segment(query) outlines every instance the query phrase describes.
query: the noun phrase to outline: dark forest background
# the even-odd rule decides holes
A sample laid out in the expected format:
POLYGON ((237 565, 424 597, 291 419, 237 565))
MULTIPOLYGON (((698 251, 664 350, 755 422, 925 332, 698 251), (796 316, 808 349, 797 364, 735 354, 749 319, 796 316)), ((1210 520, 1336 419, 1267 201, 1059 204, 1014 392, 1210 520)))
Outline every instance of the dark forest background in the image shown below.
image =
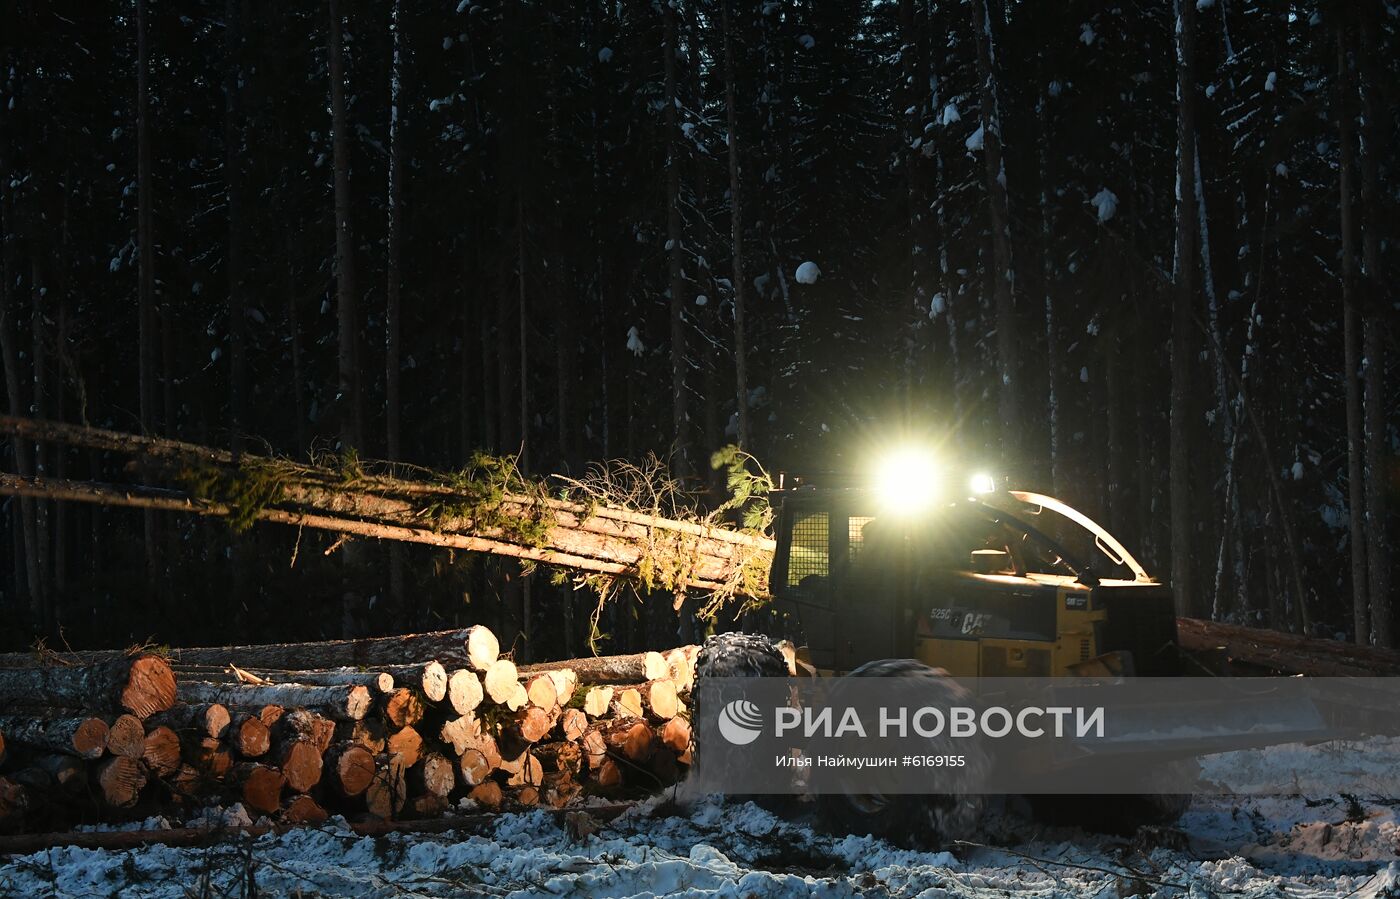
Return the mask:
MULTIPOLYGON (((1080 506, 1117 533, 1196 615, 1394 644, 1389 584, 1397 489, 1395 393, 1397 96, 1400 8, 1392 2, 889 0, 625 0, 554 3, 517 0, 123 0, 109 4, 18 0, 5 15, 0 113, 0 341, 8 411, 304 458, 315 448, 453 470, 476 449, 519 455, 530 473, 579 472, 592 460, 660 454, 699 493, 712 488, 709 452, 739 441, 772 471, 848 467, 894 433, 932 437, 950 458, 987 463, 1080 506)), ((0 511, 0 643, 222 643, 410 630, 477 621, 519 631, 523 587, 516 567, 422 548, 336 547, 328 537, 268 525, 238 536, 220 522, 10 499, 0 511)), ((2 451, 10 472, 120 480, 110 459, 12 441, 2 451)), ((611 648, 656 639, 677 624, 665 598, 619 600, 602 622, 611 648)), ((554 623, 563 604, 593 600, 531 576, 532 614, 554 623)), ((536 656, 579 650, 583 624, 534 626, 536 656)))

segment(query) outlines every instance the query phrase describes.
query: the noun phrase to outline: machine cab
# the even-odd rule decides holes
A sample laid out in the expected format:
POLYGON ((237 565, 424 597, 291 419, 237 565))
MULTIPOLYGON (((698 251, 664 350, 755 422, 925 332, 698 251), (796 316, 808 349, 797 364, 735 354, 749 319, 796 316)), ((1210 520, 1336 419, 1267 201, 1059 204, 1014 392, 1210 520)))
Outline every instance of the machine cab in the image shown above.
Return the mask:
POLYGON ((777 547, 770 581, 780 629, 805 650, 813 668, 841 674, 877 658, 914 658, 961 676, 1034 676, 1105 673, 1176 674, 1175 620, 1170 591, 1150 578, 1124 546, 1086 516, 1056 499, 1028 492, 999 490, 980 479, 967 495, 914 506, 905 496, 892 506, 875 489, 798 486, 778 496, 777 547))

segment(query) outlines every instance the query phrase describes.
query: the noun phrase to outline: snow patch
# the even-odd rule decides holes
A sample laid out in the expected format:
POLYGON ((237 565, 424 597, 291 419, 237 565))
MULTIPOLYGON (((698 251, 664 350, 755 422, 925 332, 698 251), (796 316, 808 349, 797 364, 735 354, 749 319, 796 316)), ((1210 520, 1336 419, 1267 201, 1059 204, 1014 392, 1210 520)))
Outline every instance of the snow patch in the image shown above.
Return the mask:
POLYGON ((797 267, 795 274, 795 280, 801 284, 814 284, 821 273, 819 268, 813 261, 805 261, 797 267))
POLYGON ((1081 367, 1080 378, 1081 383, 1089 383, 1089 371, 1087 367, 1081 367))
POLYGON ((960 114, 955 104, 950 102, 943 109, 940 121, 943 126, 947 126, 960 121, 960 114))
POLYGON ((614 53, 610 47, 603 47, 598 51, 597 56, 598 61, 605 64, 611 62, 614 53))
POLYGON ((1091 24, 1086 22, 1082 24, 1079 40, 1087 46, 1091 46, 1094 42, 1096 38, 1096 34, 1091 24))
POLYGON ((694 301, 696 305, 702 307, 708 305, 708 298, 705 294, 701 294, 696 296, 694 301))
POLYGON ((1115 194, 1104 186, 1090 201, 1097 211, 1099 223, 1107 222, 1115 216, 1118 205, 1118 199, 1115 194))
POLYGON ((1266 77, 1264 85, 1264 90, 1268 92, 1272 92, 1275 90, 1277 79, 1277 73, 1274 71, 1270 71, 1266 77))
POLYGON ((449 50, 453 47, 454 43, 452 36, 445 36, 442 41, 442 50, 449 50))
POLYGON ((982 150, 984 145, 984 127, 980 125, 965 141, 965 147, 970 152, 974 152, 982 150))
POLYGON ((633 326, 628 329, 626 348, 636 356, 641 357, 647 348, 641 339, 637 326, 633 326))
POLYGON ((804 49, 809 50, 815 47, 816 42, 813 36, 809 34, 803 34, 797 38, 799 45, 804 49))

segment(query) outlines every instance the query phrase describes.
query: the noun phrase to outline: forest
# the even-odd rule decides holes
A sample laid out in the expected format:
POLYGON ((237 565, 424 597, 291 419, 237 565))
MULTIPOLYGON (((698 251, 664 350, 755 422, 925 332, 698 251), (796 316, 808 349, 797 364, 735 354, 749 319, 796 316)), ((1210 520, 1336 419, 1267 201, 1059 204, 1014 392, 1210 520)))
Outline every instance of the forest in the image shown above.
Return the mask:
MULTIPOLYGON (((0 105, 0 339, 6 412, 303 460, 328 454, 452 472, 482 452, 514 457, 523 473, 581 475, 598 461, 660 459, 696 504, 722 502, 711 454, 737 444, 773 473, 856 470, 873 447, 912 437, 1072 503, 1099 519, 1174 589, 1180 614, 1395 646, 1391 579, 1400 476, 1394 349, 1400 6, 1388 0, 755 0, 328 0, 324 2, 16 0, 5 17, 0 105)), ((566 608, 593 601, 547 573, 461 551, 350 541, 274 524, 240 531, 217 520, 7 496, 0 512, 0 648, 242 643, 392 633, 486 622, 503 636, 534 632, 534 657, 576 654, 589 637, 618 652, 695 625, 664 596, 619 595, 593 632, 566 608)), ((4 440, 2 468, 19 476, 122 481, 120 459, 13 438, 4 440)))

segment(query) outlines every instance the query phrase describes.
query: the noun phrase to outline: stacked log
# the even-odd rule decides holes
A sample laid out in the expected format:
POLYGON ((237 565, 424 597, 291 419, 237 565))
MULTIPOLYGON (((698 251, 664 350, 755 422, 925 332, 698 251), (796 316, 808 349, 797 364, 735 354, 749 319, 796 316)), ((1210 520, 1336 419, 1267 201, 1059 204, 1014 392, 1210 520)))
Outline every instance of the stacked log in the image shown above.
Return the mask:
POLYGON ((393 658, 383 637, 368 651, 363 641, 328 643, 323 657, 315 644, 300 644, 294 656, 275 646, 171 650, 168 658, 149 654, 31 654, 0 659, 0 831, 121 819, 202 804, 240 802, 252 814, 287 824, 319 822, 334 813, 357 820, 422 818, 439 814, 466 801, 485 809, 566 805, 586 795, 618 796, 651 793, 682 778, 690 761, 689 697, 697 648, 520 666, 502 655, 495 635, 481 626, 427 639, 425 634, 404 638, 405 655, 393 658), (375 660, 372 670, 343 664, 356 654, 375 660), (445 650, 438 659, 413 656, 424 644, 445 650), (292 657, 319 667, 302 670, 286 666, 292 657))

